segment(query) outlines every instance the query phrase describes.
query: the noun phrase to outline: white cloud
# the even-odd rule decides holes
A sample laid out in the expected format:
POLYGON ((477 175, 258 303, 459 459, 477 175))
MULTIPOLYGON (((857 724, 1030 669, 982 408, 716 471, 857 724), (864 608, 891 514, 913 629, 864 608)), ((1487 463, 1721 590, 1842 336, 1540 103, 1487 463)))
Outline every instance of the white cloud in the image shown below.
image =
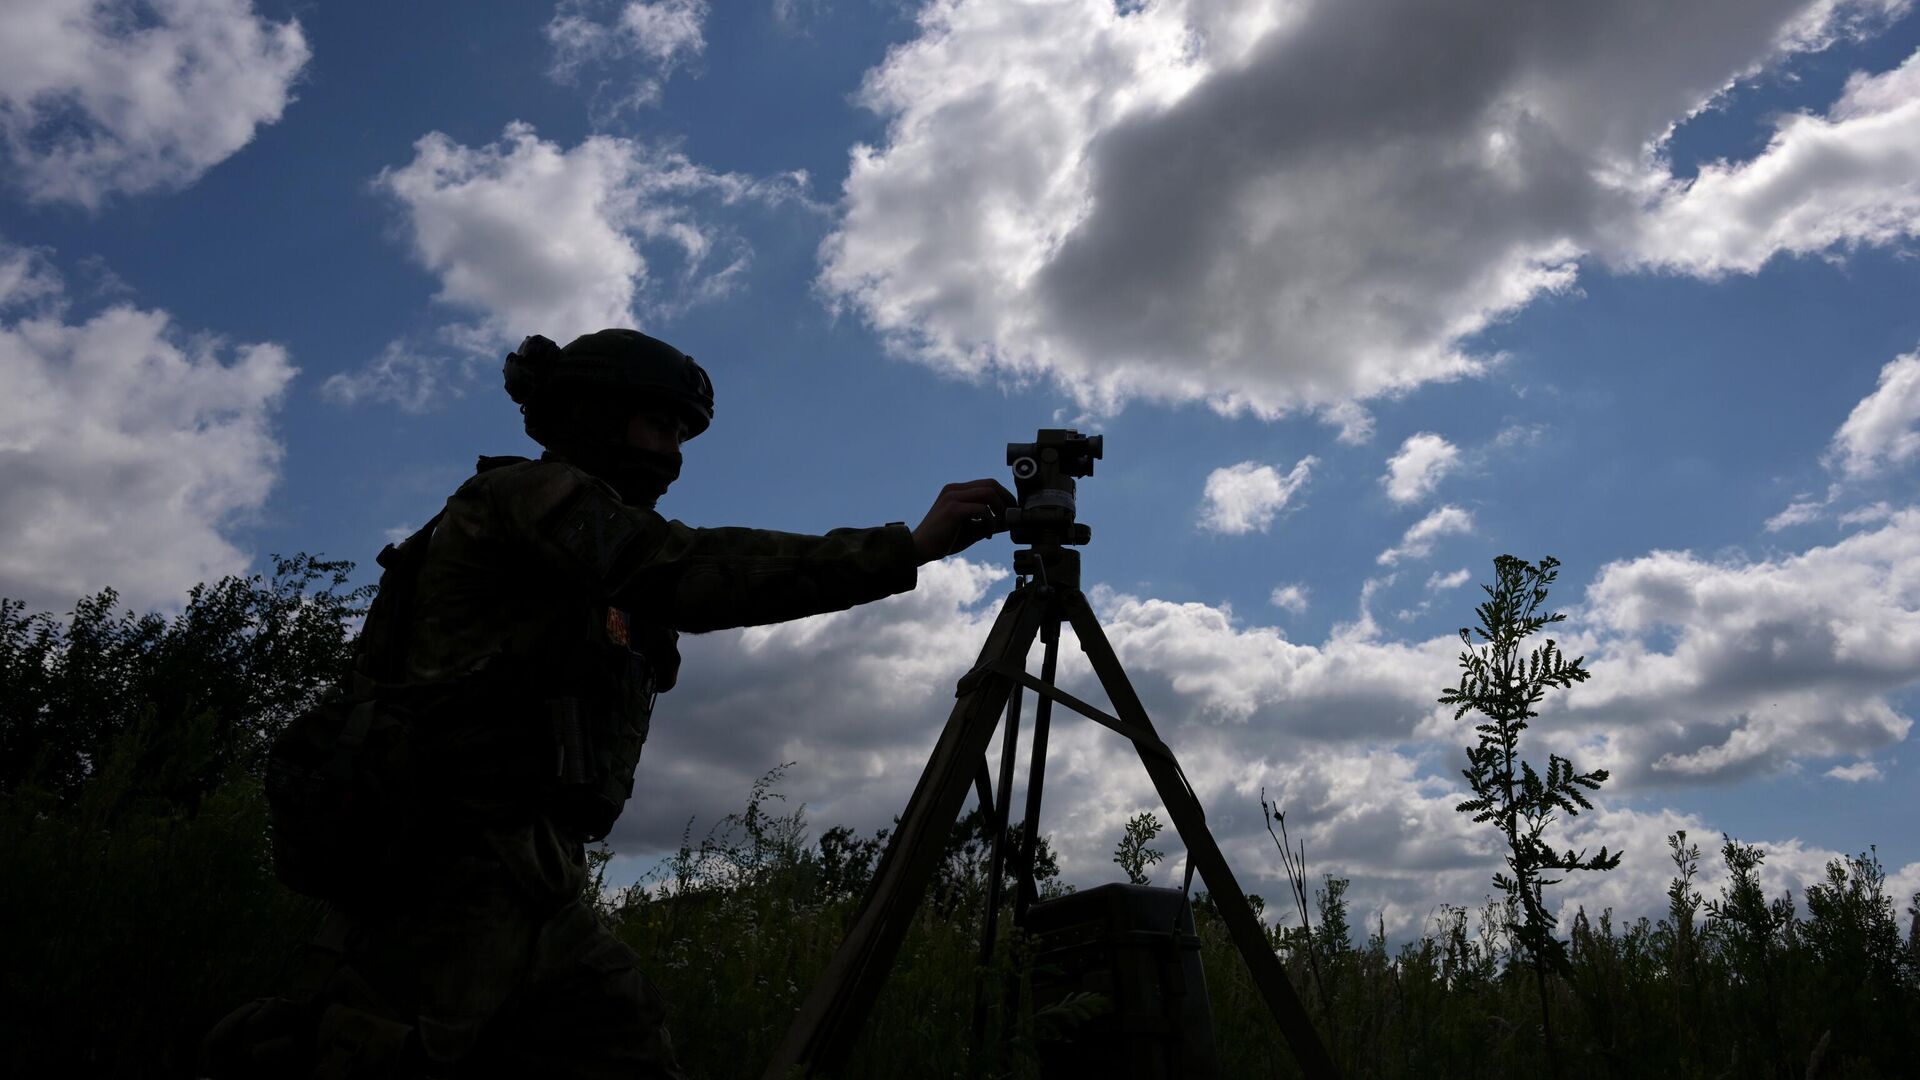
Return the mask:
POLYGON ((1581 722, 1610 767, 1647 781, 1731 779, 1773 771, 1796 759, 1868 754, 1904 740, 1913 723, 1889 699, 1920 678, 1920 510, 1900 510, 1876 530, 1853 533, 1828 546, 1763 562, 1714 562, 1683 552, 1659 552, 1605 566, 1587 592, 1585 610, 1562 642, 1567 651, 1590 654, 1595 678, 1567 695, 1567 718, 1581 722), (1672 639, 1665 649, 1650 644, 1664 635, 1672 639))
POLYGON ((827 0, 773 0, 772 8, 776 21, 785 27, 796 28, 806 19, 816 16, 827 10, 827 0))
POLYGON ((1397 611, 1396 616, 1401 622, 1408 622, 1425 615, 1433 608, 1439 593, 1454 590, 1467 583, 1471 578, 1470 572, 1464 567, 1445 575, 1437 571, 1429 575, 1424 585, 1425 597, 1414 607, 1397 611))
POLYGON ((1896 69, 1876 75, 1856 73, 1824 117, 1801 114, 1782 116, 1768 148, 1750 162, 1705 164, 1691 182, 1673 182, 1650 213, 1636 222, 1627 263, 1711 277, 1731 272, 1753 273, 1779 253, 1802 255, 1869 244, 1884 244, 1920 234, 1920 54, 1919 50, 1896 69))
POLYGON ((21 275, 21 250, 0 245, 0 308, 21 309, 11 321, 0 321, 0 374, 10 391, 0 399, 0 590, 34 609, 64 612, 81 596, 111 585, 136 609, 177 605, 193 584, 245 570, 249 560, 222 531, 263 504, 276 479, 282 451, 269 421, 295 371, 280 345, 248 344, 229 349, 210 337, 180 333, 166 313, 118 303, 84 320, 68 322, 56 280, 39 256, 26 257, 35 268, 21 275))
POLYGON ((1879 501, 1870 505, 1858 508, 1841 515, 1838 520, 1843 525, 1856 525, 1877 523, 1891 518, 1896 511, 1892 505, 1885 501, 1879 501))
POLYGON ((1545 425, 1539 423, 1523 424, 1516 424, 1505 426, 1497 433, 1493 444, 1496 448, 1504 450, 1519 447, 1530 447, 1537 446, 1545 436, 1547 430, 1545 425))
POLYGON ((1460 464, 1460 451, 1444 438, 1434 433, 1422 432, 1409 437, 1403 443, 1399 452, 1389 459, 1387 473, 1381 477, 1381 482, 1394 502, 1405 504, 1419 501, 1432 492, 1443 477, 1460 464))
POLYGON ((1336 427, 1336 440, 1345 445, 1362 445, 1370 441, 1375 431, 1375 419, 1367 409, 1353 401, 1344 401, 1322 408, 1319 414, 1321 420, 1336 427))
POLYGON ((878 827, 902 807, 952 705, 955 682, 977 656, 997 611, 983 603, 1009 575, 1004 569, 955 558, 921 567, 915 591, 848 611, 776 625, 681 638, 684 660, 679 687, 660 701, 641 775, 615 841, 655 851, 672 849, 689 811, 710 823, 734 809, 753 778, 782 761, 798 761, 787 795, 810 806, 816 821, 878 827))
POLYGON ((16 310, 58 303, 64 291, 64 285, 46 252, 13 246, 0 240, 0 311, 16 310))
MULTIPOLYGON (((1835 434, 1826 461, 1849 479, 1863 478, 1920 458, 1920 350, 1897 357, 1882 368, 1875 391, 1858 403, 1835 434)), ((1920 103, 1916 103, 1916 115, 1920 115, 1920 103)))
POLYGON ((1297 615, 1305 612, 1309 606, 1310 596, 1310 589, 1302 583, 1293 583, 1275 587, 1270 594, 1269 600, 1271 604, 1297 615))
POLYGON ((1824 775, 1830 778, 1850 783, 1884 779, 1876 762, 1865 760, 1853 764, 1830 768, 1824 775))
POLYGON ((1764 524, 1765 531, 1774 532, 1819 520, 1823 515, 1827 505, 1827 501, 1805 500, 1797 500, 1790 503, 1788 507, 1767 520, 1764 524))
POLYGON ((405 412, 418 413, 427 411, 441 392, 457 394, 463 389, 458 382, 449 383, 447 377, 450 361, 445 357, 429 354, 397 341, 388 344, 379 357, 358 371, 336 373, 325 380, 319 389, 322 397, 337 404, 350 406, 364 402, 381 402, 393 405, 405 412))
MULTIPOLYGON (((1850 488, 1920 456, 1920 350, 1896 358, 1882 367, 1875 391, 1857 403, 1832 438, 1821 462, 1829 472, 1839 474, 1819 500, 1802 494, 1764 524, 1769 533, 1823 519, 1850 488)), ((1883 501, 1842 513, 1837 520, 1843 526, 1883 521, 1893 513, 1890 503, 1883 501)))
MULTIPOLYGON (((985 642, 1007 575, 999 568, 954 559, 924 567, 915 592, 845 612, 774 626, 682 638, 685 661, 681 686, 662 700, 634 802, 622 820, 622 845, 660 851, 677 842, 686 807, 710 822, 732 808, 753 777, 780 761, 798 761, 786 793, 819 823, 847 822, 868 830, 883 825, 904 803, 953 703, 953 687, 985 642)), ((1339 637, 1319 646, 1290 643, 1277 628, 1241 624, 1224 608, 1135 597, 1096 587, 1090 594, 1108 636, 1157 728, 1181 753, 1224 840, 1244 847, 1263 837, 1249 797, 1275 759, 1291 761, 1308 747, 1348 747, 1359 755, 1369 739, 1404 740, 1437 711, 1431 700, 1452 664, 1457 642, 1381 644, 1339 637)), ((1079 873, 1101 872, 1125 814, 1152 800, 1152 789, 1131 748, 1112 733, 1057 709, 1048 774, 1050 830, 1079 873)), ((1097 702, 1104 699, 1069 629, 1062 642, 1061 684, 1097 702)))
MULTIPOLYGON (((471 149, 436 131, 416 141, 413 161, 381 172, 374 185, 400 203, 414 257, 440 279, 436 300, 471 318, 440 331, 447 344, 490 360, 527 334, 540 333, 561 342, 605 327, 642 325, 725 295, 736 287, 752 256, 748 244, 721 220, 728 210, 745 205, 799 204, 810 209, 802 172, 764 178, 710 171, 675 151, 599 134, 568 150, 538 137, 532 126, 514 122, 496 143, 471 149)), ((430 399, 439 368, 421 344, 396 341, 362 371, 335 375, 325 389, 335 401, 388 400, 406 407, 430 399)))
POLYGON ((1229 535, 1268 530, 1276 516, 1308 481, 1316 459, 1310 455, 1302 459, 1284 476, 1273 467, 1249 461, 1213 470, 1204 485, 1206 504, 1199 523, 1202 528, 1229 535))
MULTIPOLYGON (((1338 631, 1317 645, 1290 642, 1277 628, 1244 623, 1226 608, 1132 596, 1095 586, 1089 597, 1146 710, 1193 780, 1213 831, 1246 888, 1279 898, 1285 887, 1255 804, 1262 789, 1287 810, 1295 837, 1307 839, 1314 869, 1352 877, 1355 912, 1380 912, 1393 934, 1415 932, 1439 902, 1473 904, 1486 893, 1499 859, 1492 832, 1459 815, 1458 750, 1467 737, 1434 698, 1456 675, 1457 638, 1385 642, 1338 631)), ((782 790, 818 826, 845 823, 866 831, 886 825, 907 799, 953 703, 952 689, 985 640, 1007 577, 999 568, 954 559, 925 568, 917 591, 867 607, 777 626, 686 638, 682 686, 662 700, 635 797, 615 838, 622 851, 670 851, 690 810, 706 825, 734 808, 753 777, 780 761, 796 761, 782 790)), ((1144 808, 1166 817, 1133 750, 1116 735, 1057 708, 1048 763, 1046 828, 1070 879, 1087 884, 1112 877, 1109 854, 1127 816, 1144 808)), ((1601 792, 1598 810, 1572 821, 1559 837, 1574 846, 1626 848, 1629 860, 1615 873, 1580 877, 1555 895, 1569 918, 1576 903, 1631 916, 1660 909, 1667 873, 1663 837, 1677 827, 1704 841, 1719 831, 1695 815, 1616 808, 1615 798, 1635 781, 1622 776, 1601 792)), ((1536 723, 1534 754, 1556 748, 1585 768, 1609 764, 1588 746, 1587 711, 1562 709, 1536 723), (1582 742, 1558 745, 1550 736, 1571 727, 1582 742)), ((1768 888, 1798 887, 1835 854, 1787 838, 1768 842, 1768 888)), ((1104 699, 1069 631, 1062 641, 1061 684, 1099 705, 1104 699)), ((1649 711, 1665 688, 1630 688, 1637 674, 1608 663, 1591 683, 1621 683, 1649 711)), ((1735 691, 1742 677, 1723 666, 1701 673, 1735 691)), ((1169 836, 1166 881, 1180 873, 1178 841, 1169 836)), ((1817 759, 1826 751, 1785 741, 1782 751, 1817 759)), ((1920 881, 1918 862, 1895 872, 1895 885, 1920 881)), ((1716 888, 1719 871, 1709 853, 1702 887, 1716 888)), ((1710 631, 1712 613, 1698 612, 1692 622, 1710 631)), ((1619 616, 1622 626, 1646 628, 1636 617, 1619 616)))
POLYGON ((97 207, 112 194, 183 188, 248 144, 260 126, 277 122, 291 99, 290 88, 311 55, 298 22, 273 23, 256 16, 249 0, 153 0, 136 6, 107 0, 11 0, 0 9, 0 136, 13 182, 32 200, 97 207))
MULTIPOLYGON (((1906 136, 1908 75, 1859 78, 1823 122, 1861 156, 1769 189, 1793 211, 1778 230, 1770 202, 1715 182, 1711 168, 1685 189, 1673 182, 1661 150, 1672 129, 1747 77, 1846 34, 1869 32, 1906 8, 1905 0, 1716 0, 1677 6, 1657 0, 1527 7, 1481 0, 1440 10, 1411 0, 1366 4, 1272 4, 1249 0, 1167 0, 1124 6, 1105 0, 930 0, 920 12, 920 33, 868 74, 862 97, 889 125, 877 144, 854 147, 839 229, 822 246, 821 288, 877 328, 896 352, 961 376, 1055 380, 1088 407, 1109 410, 1132 398, 1190 401, 1267 416, 1310 409, 1364 438, 1339 412, 1353 403, 1484 370, 1468 342, 1492 321, 1574 281, 1578 260, 1594 250, 1624 264, 1685 255, 1649 247, 1667 233, 1639 224, 1649 214, 1695 236, 1686 250, 1717 253, 1682 268, 1702 274, 1771 252, 1886 240, 1901 231, 1918 168, 1901 168, 1920 141, 1906 136), (1756 233, 1749 241, 1710 233, 1713 222, 1756 233)), ((1805 143, 1794 127, 1788 157, 1805 143)))
POLYGON ((644 71, 615 105, 615 109, 655 103, 659 98, 667 80, 676 69, 700 57, 706 48, 703 27, 710 10, 706 0, 626 0, 606 23, 594 16, 613 5, 597 0, 562 0, 544 31, 553 51, 552 77, 563 82, 574 82, 586 67, 638 59, 644 71))
POLYGON ((1398 545, 1383 552, 1376 558, 1380 565, 1394 565, 1406 559, 1424 559, 1431 554, 1435 542, 1441 537, 1471 533, 1474 526, 1471 513, 1458 507, 1449 505, 1437 509, 1409 528, 1398 545))

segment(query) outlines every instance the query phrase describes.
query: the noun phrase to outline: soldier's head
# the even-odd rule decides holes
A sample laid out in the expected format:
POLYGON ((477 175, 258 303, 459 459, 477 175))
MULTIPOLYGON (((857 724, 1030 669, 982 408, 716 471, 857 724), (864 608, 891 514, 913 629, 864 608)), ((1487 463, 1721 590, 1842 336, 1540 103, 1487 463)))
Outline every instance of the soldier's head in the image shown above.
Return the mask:
POLYGON ((581 336, 562 348, 543 336, 528 337, 506 360, 504 371, 507 394, 520 405, 529 437, 614 485, 628 501, 650 506, 679 475, 679 444, 705 431, 713 416, 713 388, 707 374, 693 359, 667 343, 629 329, 609 329, 581 336))

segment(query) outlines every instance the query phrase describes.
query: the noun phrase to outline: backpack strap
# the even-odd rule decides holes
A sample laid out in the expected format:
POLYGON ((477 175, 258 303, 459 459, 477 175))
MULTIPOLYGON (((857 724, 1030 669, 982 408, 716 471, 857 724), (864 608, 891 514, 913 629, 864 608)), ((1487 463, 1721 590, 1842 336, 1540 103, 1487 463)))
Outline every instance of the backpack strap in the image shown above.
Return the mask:
POLYGON ((370 607, 355 649, 353 669, 356 692, 371 690, 370 685, 404 682, 405 653, 411 627, 411 615, 419 572, 425 563, 432 535, 445 514, 444 508, 398 545, 387 544, 375 559, 383 569, 376 596, 370 607))

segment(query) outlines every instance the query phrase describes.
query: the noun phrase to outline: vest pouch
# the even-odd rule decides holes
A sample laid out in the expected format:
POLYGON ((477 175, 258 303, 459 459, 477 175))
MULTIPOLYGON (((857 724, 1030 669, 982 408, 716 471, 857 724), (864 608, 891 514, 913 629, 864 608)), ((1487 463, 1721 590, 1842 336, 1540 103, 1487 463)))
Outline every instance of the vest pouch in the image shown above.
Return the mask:
POLYGON ((602 840, 610 831, 632 793, 635 773, 650 726, 650 718, 655 698, 651 670, 643 655, 623 652, 620 661, 624 669, 611 700, 555 698, 544 703, 553 750, 554 809, 557 820, 589 843, 602 840))

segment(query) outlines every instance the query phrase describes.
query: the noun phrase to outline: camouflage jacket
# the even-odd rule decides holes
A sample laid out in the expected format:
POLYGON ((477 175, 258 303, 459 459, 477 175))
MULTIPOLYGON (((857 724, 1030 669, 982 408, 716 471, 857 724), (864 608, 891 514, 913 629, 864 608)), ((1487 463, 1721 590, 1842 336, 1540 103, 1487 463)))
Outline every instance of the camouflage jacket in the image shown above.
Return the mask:
MULTIPOLYGON (((450 684, 507 671, 519 684, 488 722, 510 725, 542 721, 524 713, 528 702, 570 691, 566 683, 594 677, 569 658, 631 649, 652 668, 652 691, 671 689, 678 672, 677 634, 770 623, 844 609, 914 588, 918 571, 910 530, 900 522, 869 529, 842 529, 818 536, 739 528, 694 528, 620 501, 612 488, 551 452, 540 459, 482 457, 477 472, 448 500, 418 578, 406 651, 405 676, 414 684, 450 684)), ((554 903, 578 894, 586 876, 581 839, 547 815, 535 814, 483 829, 486 844, 534 899, 554 903)))

